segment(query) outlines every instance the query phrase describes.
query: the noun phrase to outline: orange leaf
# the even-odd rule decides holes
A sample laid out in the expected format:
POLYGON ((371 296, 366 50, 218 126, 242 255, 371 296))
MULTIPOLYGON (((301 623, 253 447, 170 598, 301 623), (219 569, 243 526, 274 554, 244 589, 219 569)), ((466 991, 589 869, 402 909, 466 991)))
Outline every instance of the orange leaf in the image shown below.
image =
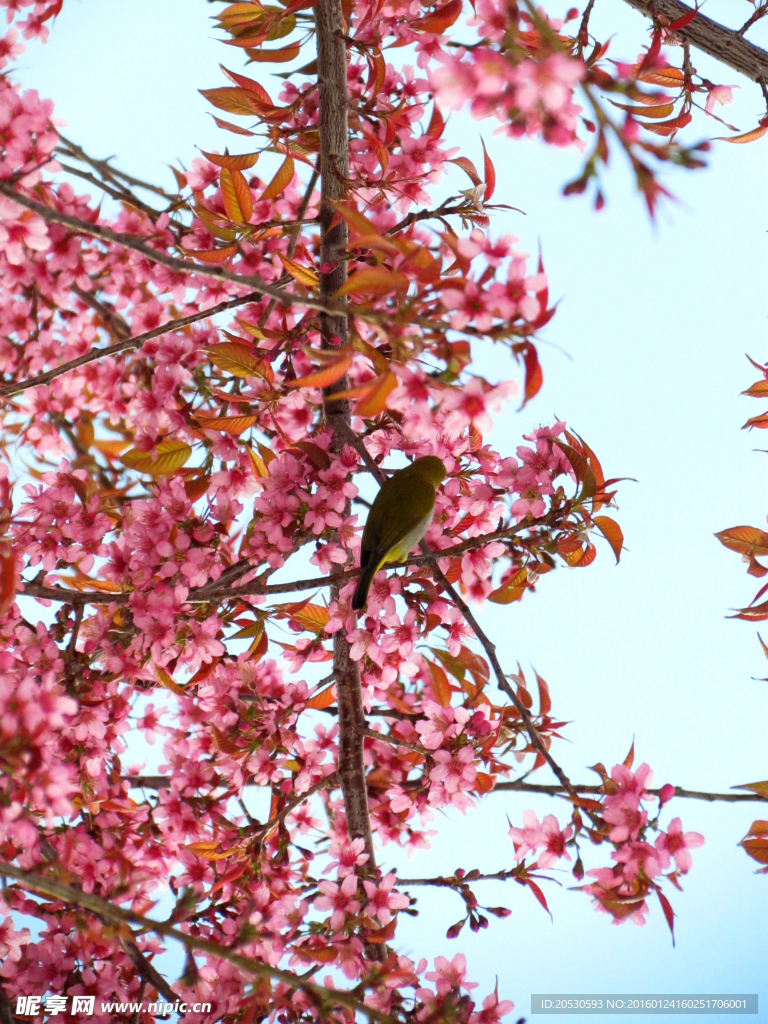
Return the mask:
POLYGON ((200 251, 194 250, 190 250, 180 247, 182 252, 187 256, 195 259, 201 262, 217 264, 223 262, 233 256, 237 251, 237 243, 218 249, 200 251))
POLYGON ((287 62, 296 58, 299 54, 301 46, 299 41, 281 48, 272 50, 266 50, 251 48, 246 50, 251 62, 270 62, 274 63, 287 62))
POLYGON ((514 574, 500 587, 488 594, 488 600, 494 603, 503 604, 509 604, 521 599, 524 592, 527 588, 527 582, 528 570, 524 567, 514 574))
POLYGON ((591 564, 594 560, 596 556, 596 548, 591 543, 587 542, 582 548, 581 544, 578 549, 564 556, 568 565, 572 567, 585 567, 591 564))
POLYGON ((334 683, 315 694, 305 705, 307 709, 311 709, 322 710, 333 705, 337 699, 335 694, 336 684, 334 683))
POLYGON ((491 791, 494 787, 494 777, 484 772, 478 772, 476 776, 476 790, 482 794, 485 794, 491 791))
POLYGON ((338 298, 350 294, 360 294, 383 295, 393 291, 404 292, 408 286, 408 280, 404 275, 382 267, 367 267, 358 271, 351 275, 346 283, 334 294, 333 298, 338 298))
POLYGON ((496 176, 494 166, 486 150, 484 141, 481 139, 484 157, 484 169, 486 189, 483 198, 483 202, 489 201, 495 190, 496 176))
POLYGON ((268 638, 266 632, 264 630, 252 643, 247 654, 247 660, 256 663, 267 653, 268 647, 268 638))
POLYGON ((256 163, 260 153, 252 153, 248 154, 234 155, 227 153, 223 155, 215 154, 202 151, 203 156, 211 163, 217 166, 233 171, 242 171, 253 167, 256 163))
POLYGON ((262 481, 269 476, 268 470, 263 460, 253 450, 250 445, 246 445, 246 451, 253 476, 258 481, 262 481))
POLYGON ((684 74, 682 70, 674 67, 666 67, 664 68, 656 68, 642 72, 639 76, 637 80, 670 88, 677 86, 681 86, 684 81, 684 74))
POLYGON ((662 121, 658 123, 648 123, 644 125, 645 129, 659 135, 666 136, 670 136, 680 129, 684 127, 690 122, 692 118, 690 113, 684 112, 675 117, 667 121, 662 121))
POLYGON ((723 530, 714 534, 722 544, 729 549, 742 554, 750 553, 756 556, 768 555, 768 534, 760 529, 747 526, 739 526, 723 530))
POLYGON ((227 737, 227 735, 220 730, 213 724, 211 728, 213 742, 216 749, 221 752, 229 756, 243 754, 247 754, 247 748, 241 748, 227 737))
POLYGON ((753 384, 751 387, 741 393, 743 395, 763 398, 768 396, 768 380, 762 379, 753 384))
POLYGON ((768 864, 768 835, 754 838, 747 838, 742 840, 740 844, 751 858, 762 864, 768 864))
POLYGON ((248 415, 213 417, 199 415, 195 418, 203 429, 212 429, 220 431, 233 436, 237 436, 245 430, 253 426, 258 420, 257 415, 248 415))
POLYGON ((616 563, 618 564, 623 544, 623 534, 618 524, 610 518, 605 516, 596 516, 592 518, 595 525, 609 543, 616 558, 616 563))
POLYGON ((296 281, 310 288, 317 287, 319 280, 318 276, 314 271, 299 264, 293 260, 278 251, 278 256, 286 272, 296 281))
MULTIPOLYGON (((272 107, 272 100, 264 87, 254 80, 247 77, 231 71, 220 64, 220 68, 227 78, 241 88, 239 89, 231 90, 236 92, 240 91, 244 91, 249 94, 249 98, 256 98, 260 103, 269 107, 272 107)), ((255 108, 252 106, 249 107, 250 112, 255 112, 255 108)))
POLYGON ((242 136, 254 137, 255 133, 212 115, 217 126, 223 129, 242 136))
POLYGON ((286 386, 293 387, 303 387, 322 388, 327 387, 344 377, 352 364, 353 356, 348 355, 323 368, 296 380, 286 382, 286 386))
POLYGON ((431 118, 425 134, 432 139, 437 139, 441 138, 445 127, 445 121, 438 107, 435 101, 431 118))
POLYGON ((152 475, 166 475, 174 473, 184 465, 192 454, 192 448, 183 441, 175 439, 167 439, 158 443, 155 447, 154 459, 151 451, 145 452, 135 449, 130 449, 122 455, 121 460, 128 468, 152 475))
POLYGON ((205 90, 198 90, 212 105, 229 113, 241 115, 254 115, 254 110, 252 104, 248 102, 246 90, 241 88, 225 87, 205 90))
POLYGON ((768 412, 755 417, 751 417, 743 426, 742 429, 751 429, 755 428, 762 429, 768 429, 768 412))
POLYGON ((157 665, 156 672, 157 682, 164 688, 178 695, 185 695, 185 689, 174 681, 170 674, 161 667, 157 665))
POLYGON ((173 173, 180 191, 184 189, 187 185, 187 179, 185 174, 181 172, 176 168, 172 165, 168 165, 173 173))
POLYGON ((239 378, 244 378, 261 375, 257 372, 261 362, 248 345, 231 342, 226 342, 205 348, 209 359, 216 367, 239 378))
POLYGON ((426 665, 430 676, 431 687, 436 700, 439 705, 443 707, 447 707, 451 704, 452 690, 445 671, 438 665, 434 662, 424 659, 426 665))
POLYGON ((527 341, 523 343, 521 350, 525 368, 525 381, 523 401, 518 411, 522 410, 525 406, 541 389, 543 381, 543 376, 536 349, 532 343, 527 341))
POLYGON ((768 798, 768 781, 760 782, 735 786, 731 787, 733 789, 747 790, 755 793, 763 797, 768 798))
POLYGON ((398 379, 394 373, 390 372, 380 378, 379 382, 369 395, 358 402, 354 410, 354 415, 368 418, 372 418, 387 410, 387 397, 398 385, 398 379))
POLYGON ((444 33, 460 16, 462 9, 462 0, 450 0, 447 4, 435 9, 432 13, 411 23, 411 28, 439 35, 444 33))
POLYGON ((732 137, 716 137, 715 141, 724 141, 730 143, 743 144, 755 141, 763 136, 768 130, 768 126, 763 125, 746 133, 732 137))
POLYGON ((235 186, 234 179, 234 173, 238 173, 242 179, 241 172, 233 172, 226 168, 222 168, 220 176, 220 183, 225 211, 229 220, 235 223, 243 223, 246 219, 240 205, 238 191, 235 186))
POLYGON ((281 194, 293 179, 295 165, 292 157, 287 156, 273 178, 264 190, 262 194, 258 197, 259 201, 272 199, 281 194))
POLYGON ((194 477, 184 480, 184 486, 186 495, 193 502, 197 500, 206 493, 210 485, 211 479, 210 475, 201 475, 203 476, 194 477))
POLYGON ((658 105, 647 105, 638 107, 613 101, 609 101, 616 107, 627 112, 634 117, 663 118, 667 118, 672 112, 675 104, 671 102, 658 105))
POLYGON ((551 708, 551 699, 546 681, 535 672, 539 692, 540 714, 543 716, 548 715, 551 708))
POLYGON ((290 615, 290 620, 297 623, 307 630, 316 632, 323 631, 330 618, 330 615, 327 607, 310 603, 306 605, 294 614, 290 615))

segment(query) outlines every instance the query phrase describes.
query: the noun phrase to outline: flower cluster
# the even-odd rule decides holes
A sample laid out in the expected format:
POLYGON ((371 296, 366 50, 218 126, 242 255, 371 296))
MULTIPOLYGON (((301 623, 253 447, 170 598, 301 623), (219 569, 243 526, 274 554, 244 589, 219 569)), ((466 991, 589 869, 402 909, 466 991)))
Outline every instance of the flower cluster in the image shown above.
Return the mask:
MULTIPOLYGON (((647 790, 653 774, 648 765, 643 763, 634 774, 628 764, 617 764, 603 780, 603 795, 599 803, 586 804, 591 820, 588 834, 593 843, 607 842, 613 845, 613 867, 598 867, 585 872, 595 880, 581 889, 594 899, 596 909, 612 916, 614 925, 630 919, 637 925, 643 925, 648 912, 647 897, 654 892, 660 900, 671 929, 672 925, 671 910, 657 880, 665 871, 672 871, 666 877, 679 889, 678 877, 688 872, 692 864, 690 850, 703 846, 704 838, 696 832, 683 832, 680 818, 673 818, 665 832, 658 827, 658 816, 652 821, 643 805, 658 799, 647 790), (649 832, 657 832, 653 845, 649 841, 649 832)), ((561 859, 572 860, 567 847, 578 849, 578 838, 584 828, 580 811, 574 811, 573 822, 562 830, 554 815, 547 815, 540 824, 535 813, 530 810, 523 813, 523 828, 511 827, 509 834, 514 842, 517 860, 522 861, 529 853, 536 858, 531 868, 548 869, 561 859)), ((660 809, 674 794, 674 786, 663 786, 658 797, 660 809)), ((573 873, 580 879, 584 874, 580 859, 573 873)))

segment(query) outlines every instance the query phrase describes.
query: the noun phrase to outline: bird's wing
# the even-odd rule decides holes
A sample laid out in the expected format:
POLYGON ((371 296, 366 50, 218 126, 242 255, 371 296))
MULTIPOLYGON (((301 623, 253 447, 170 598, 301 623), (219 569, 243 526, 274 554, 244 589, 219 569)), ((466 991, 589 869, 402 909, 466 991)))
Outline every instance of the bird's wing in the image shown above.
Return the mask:
POLYGON ((409 511, 408 517, 391 516, 367 537, 364 534, 363 547, 373 551, 382 558, 415 530, 418 526, 433 511, 435 498, 435 488, 427 481, 414 477, 410 474, 404 472, 394 476, 384 485, 387 489, 386 498, 395 507, 401 508, 407 504, 409 511))

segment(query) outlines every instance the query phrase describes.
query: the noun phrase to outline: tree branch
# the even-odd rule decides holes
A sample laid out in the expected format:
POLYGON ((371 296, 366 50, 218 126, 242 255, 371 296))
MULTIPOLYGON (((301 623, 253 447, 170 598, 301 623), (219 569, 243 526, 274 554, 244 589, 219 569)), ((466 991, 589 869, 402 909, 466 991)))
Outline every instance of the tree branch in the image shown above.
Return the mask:
MULTIPOLYGON (((675 32, 676 36, 757 83, 768 80, 768 52, 743 38, 739 31, 722 25, 699 12, 688 26, 675 32)), ((624 0, 628 5, 650 18, 661 15, 670 22, 690 13, 693 9, 679 0, 624 0)))
MULTIPOLYGON (((204 603, 257 595, 294 593, 330 586, 335 582, 342 584, 359 574, 359 568, 341 570, 335 575, 274 584, 266 584, 257 579, 238 587, 217 590, 218 580, 190 590, 186 603, 204 603)), ((458 557, 467 551, 480 549, 495 541, 508 539, 535 526, 548 528, 556 525, 560 515, 559 509, 533 521, 524 521, 513 526, 463 541, 446 549, 410 557, 402 562, 387 563, 387 569, 393 570, 410 566, 431 564, 434 559, 458 557)), ((128 601, 132 592, 109 593, 72 591, 59 587, 51 587, 31 581, 23 582, 24 590, 21 595, 51 600, 97 604, 124 603, 128 601)), ((230 582, 247 573, 253 567, 241 562, 224 571, 221 578, 230 582)), ((386 479, 386 475, 371 459, 372 472, 380 484, 386 479)), ((359 440, 350 429, 358 444, 359 440)))
MULTIPOLYGON (((675 787, 674 797, 700 800, 710 802, 727 802, 731 803, 750 802, 768 802, 768 798, 757 794, 718 793, 688 790, 680 787, 675 787)), ((562 786, 535 784, 520 780, 516 781, 497 783, 492 792, 501 791, 514 791, 553 796, 564 795, 565 791, 562 786)), ((600 785, 578 785, 573 788, 579 794, 585 795, 602 794, 603 790, 600 785)), ((651 789, 647 791, 657 797, 660 793, 660 789, 651 789)))
MULTIPOLYGON (((160 335, 181 329, 191 324, 211 317, 225 311, 260 299, 262 292, 253 291, 245 295, 237 297, 186 317, 173 320, 140 335, 122 340, 109 347, 94 349, 87 353, 41 374, 17 383, 0 386, 0 395, 9 396, 31 388, 44 385, 72 370, 104 357, 116 355, 134 348, 139 348, 147 341, 160 335)), ((95 303, 102 304, 90 297, 85 300, 102 315, 95 303)), ((72 288, 80 295, 80 289, 72 288)), ((83 292, 81 297, 89 294, 83 292)))
MULTIPOLYGON (((432 572, 435 579, 449 595, 472 629, 488 657, 496 676, 498 686, 511 700, 523 722, 532 746, 544 759, 560 782, 561 786, 572 796, 577 795, 576 790, 564 772, 551 756, 537 730, 529 713, 508 682, 498 659, 495 646, 482 629, 468 606, 442 572, 437 564, 438 555, 432 554, 432 572)), ((425 554, 430 553, 426 543, 422 541, 421 547, 425 554)))
POLYGON ((136 236, 119 233, 91 222, 81 220, 37 202, 20 193, 4 182, 0 182, 0 193, 19 205, 34 212, 48 223, 61 224, 79 233, 89 235, 106 243, 116 244, 144 256, 153 262, 167 267, 176 273, 203 276, 249 288, 261 295, 269 296, 285 306, 298 305, 334 315, 335 310, 307 297, 288 292, 267 283, 257 276, 238 275, 219 266, 196 264, 174 257, 153 248, 136 236))
POLYGON ((341 1006, 363 1014, 371 1020, 387 1024, 394 1024, 393 1018, 369 1006, 346 991, 326 988, 292 973, 242 955, 227 947, 223 947, 200 936, 188 934, 175 928, 171 924, 155 921, 137 913, 118 907, 107 900, 63 884, 53 879, 20 869, 4 860, 0 860, 0 875, 15 879, 23 888, 75 906, 79 906, 97 916, 118 924, 138 924, 142 930, 154 932, 180 942, 186 949, 197 950, 229 963, 251 976, 274 979, 296 990, 304 991, 323 1012, 335 1006, 341 1006))
MULTIPOLYGON (((335 203, 346 194, 349 175, 349 153, 347 60, 341 0, 318 0, 315 10, 318 68, 321 201, 319 215, 321 233, 319 298, 326 308, 332 301, 332 297, 347 280, 348 229, 345 221, 336 217, 335 203)), ((333 669, 337 687, 339 734, 338 770, 344 801, 347 830, 350 839, 363 838, 368 856, 365 872, 376 872, 368 803, 364 758, 365 716, 363 707, 359 664, 352 659, 345 629, 333 634, 333 669)), ((344 447, 351 420, 349 401, 334 399, 334 392, 347 390, 348 382, 346 376, 323 391, 323 413, 332 430, 331 450, 338 455, 344 447)), ((347 343, 348 329, 345 299, 342 304, 343 311, 333 314, 322 313, 320 319, 322 347, 328 351, 347 343)), ((342 583, 348 576, 342 571, 334 570, 331 574, 330 601, 337 601, 342 583)), ((382 953, 381 948, 370 948, 365 951, 372 958, 382 953)), ((343 517, 349 516, 352 504, 346 499, 343 517)))

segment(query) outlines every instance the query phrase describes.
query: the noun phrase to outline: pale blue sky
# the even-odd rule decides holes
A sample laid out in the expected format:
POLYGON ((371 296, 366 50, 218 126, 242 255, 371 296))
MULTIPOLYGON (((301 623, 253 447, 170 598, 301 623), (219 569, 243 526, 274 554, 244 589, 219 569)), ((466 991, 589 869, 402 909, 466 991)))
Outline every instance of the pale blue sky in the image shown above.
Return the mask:
MULTIPOLYGON (((490 440, 508 455, 531 427, 558 414, 590 442, 608 475, 637 478, 620 486, 618 518, 628 544, 618 568, 606 544, 590 569, 556 571, 543 579, 537 595, 510 607, 484 606, 479 618, 498 643, 506 670, 533 665, 549 681, 557 714, 573 722, 554 752, 574 780, 595 781, 585 765, 621 761, 635 736, 637 758, 656 769, 656 782, 714 791, 766 778, 766 684, 750 678, 768 674, 753 626, 725 619, 730 608, 748 603, 758 585, 712 533, 735 524, 763 525, 766 509, 764 436, 738 429, 761 405, 738 394, 757 377, 743 353, 765 361, 766 195, 765 140, 743 148, 715 143, 708 170, 665 178, 682 202, 665 207, 652 227, 617 154, 607 179, 608 208, 596 216, 583 198, 561 199, 559 187, 577 172, 578 154, 492 136, 495 128, 454 116, 447 132, 478 162, 481 128, 497 167, 497 199, 526 211, 496 218, 493 233, 517 233, 532 254, 541 240, 552 296, 563 299, 541 347, 545 388, 523 413, 500 416, 490 440)), ((480 935, 445 941, 445 929, 460 916, 461 903, 449 894, 420 892, 421 916, 398 932, 403 951, 415 956, 467 952, 470 974, 487 993, 498 975, 501 995, 516 1002, 515 1017, 529 1013, 531 992, 760 992, 759 1021, 766 1021, 766 879, 752 874, 754 865, 736 845, 765 807, 675 800, 664 820, 679 814, 686 829, 706 834, 682 893, 669 893, 677 914, 675 950, 657 904, 645 928, 613 927, 582 895, 547 885, 555 925, 521 887, 486 886, 487 903, 511 906, 514 915, 480 935)), ((238 54, 216 41, 208 16, 219 8, 199 0, 67 0, 46 48, 33 44, 21 59, 20 79, 56 101, 56 114, 69 120, 64 132, 96 156, 116 154, 122 168, 171 187, 169 162, 193 160, 196 149, 237 148, 238 139, 217 130, 197 89, 223 85, 218 61, 237 68, 238 54)), ((512 864, 506 816, 518 822, 525 807, 567 813, 554 802, 498 793, 471 816, 439 817, 433 851, 409 865, 389 846, 380 858, 411 876, 449 872, 459 866, 495 870, 512 864)), ((595 21, 619 30, 614 56, 633 57, 642 41, 643 20, 617 0, 598 0, 595 21)), ((758 90, 743 80, 734 105, 725 118, 747 131, 762 113, 758 90)), ((481 369, 494 381, 511 375, 504 351, 481 353, 481 369)), ((696 68, 718 83, 735 84, 739 78, 694 53, 696 68)), ((736 0, 709 0, 707 14, 724 19, 736 0)), ((468 183, 457 170, 443 186, 454 192, 468 183)), ((721 134, 719 126, 701 121, 700 137, 721 134)), ((279 89, 264 73, 272 96, 279 89)))

